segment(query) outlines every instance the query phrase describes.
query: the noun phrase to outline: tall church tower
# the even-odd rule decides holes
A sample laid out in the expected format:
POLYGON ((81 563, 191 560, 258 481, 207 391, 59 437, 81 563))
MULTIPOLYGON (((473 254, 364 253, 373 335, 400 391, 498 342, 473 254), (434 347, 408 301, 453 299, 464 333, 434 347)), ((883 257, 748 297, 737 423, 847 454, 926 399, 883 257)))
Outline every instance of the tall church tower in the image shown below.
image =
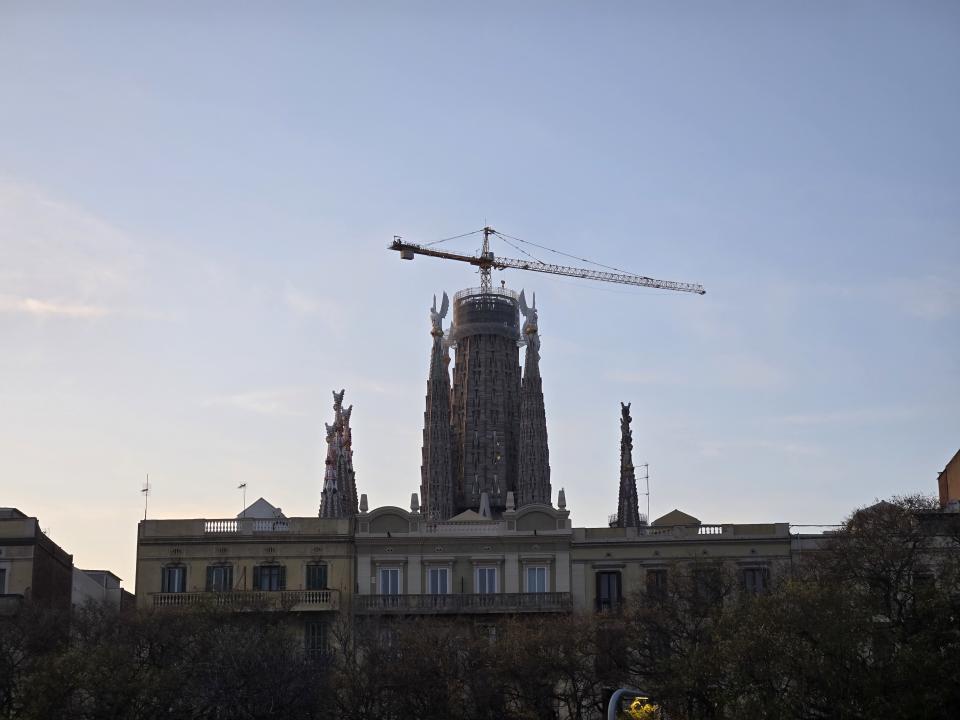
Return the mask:
POLYGON ((452 406, 453 456, 455 510, 460 511, 479 506, 481 494, 487 492, 492 509, 505 508, 507 492, 516 490, 518 453, 520 389, 518 295, 505 288, 463 290, 455 294, 453 324, 450 332, 451 340, 456 343, 452 406))
POLYGON ((442 322, 448 311, 449 302, 447 294, 443 293, 440 311, 436 306, 436 295, 431 312, 431 335, 433 339, 424 418, 420 497, 422 510, 427 519, 434 521, 447 519, 453 515, 452 449, 451 440, 450 409, 449 353, 443 333, 442 322))
POLYGON ((519 505, 534 502, 550 503, 549 470, 546 443, 546 427, 539 373, 535 311, 527 307, 521 296, 509 289, 487 287, 462 290, 453 296, 453 322, 445 337, 440 324, 448 305, 431 310, 433 342, 424 427, 421 503, 425 512, 435 519, 445 519, 464 510, 479 508, 482 494, 486 494, 492 511, 497 512, 506 508, 507 492, 515 492, 519 505), (522 382, 519 355, 521 305, 527 315, 527 375, 529 379, 522 382), (447 347, 455 347, 452 387, 447 384, 447 347), (443 397, 449 392, 449 406, 443 397), (524 382, 529 390, 524 396, 524 382))
POLYGON ((342 405, 345 391, 333 392, 334 402, 334 423, 326 426, 327 455, 325 462, 324 486, 322 490, 319 517, 326 518, 352 517, 358 513, 358 502, 355 475, 353 467, 352 432, 350 426, 351 406, 344 409, 342 405))
POLYGON ((621 467, 617 517, 616 522, 616 527, 640 527, 640 520, 638 498, 635 473, 632 456, 633 445, 631 425, 632 419, 630 413, 630 403, 625 404, 621 402, 621 467))
POLYGON ((517 494, 518 506, 532 503, 551 504, 550 470, 542 384, 539 367, 539 351, 540 347, 535 294, 532 307, 527 307, 524 294, 521 290, 520 299, 520 309, 525 318, 523 333, 526 339, 526 350, 521 391, 520 422, 520 440, 517 494))

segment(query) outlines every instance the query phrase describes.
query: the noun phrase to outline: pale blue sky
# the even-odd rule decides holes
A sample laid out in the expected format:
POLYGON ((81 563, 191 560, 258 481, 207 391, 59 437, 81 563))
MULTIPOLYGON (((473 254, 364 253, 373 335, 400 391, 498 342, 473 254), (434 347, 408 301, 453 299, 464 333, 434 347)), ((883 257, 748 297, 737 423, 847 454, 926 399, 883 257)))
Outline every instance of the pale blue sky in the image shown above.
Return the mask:
MULTIPOLYGON (((503 273, 508 285, 537 292, 554 491, 565 486, 575 525, 602 525, 617 501, 619 400, 633 401, 637 462, 651 463, 653 516, 678 507, 707 521, 837 522, 853 507, 893 493, 935 490, 936 473, 960 446, 960 143, 960 7, 955 3, 241 3, 0 3, 0 502, 34 514, 81 567, 110 567, 131 585, 142 476, 152 474, 152 517, 223 517, 239 511, 241 481, 294 516, 317 511, 331 389, 345 387, 353 412, 357 481, 372 503, 406 505, 419 484, 420 436, 430 341, 428 313, 432 293, 476 284, 469 267, 425 259, 405 264, 385 248, 394 233, 426 242, 490 224, 506 233, 653 277, 703 283, 706 297, 595 284, 531 273, 503 273)), ((473 239, 450 246, 475 251, 473 239)))

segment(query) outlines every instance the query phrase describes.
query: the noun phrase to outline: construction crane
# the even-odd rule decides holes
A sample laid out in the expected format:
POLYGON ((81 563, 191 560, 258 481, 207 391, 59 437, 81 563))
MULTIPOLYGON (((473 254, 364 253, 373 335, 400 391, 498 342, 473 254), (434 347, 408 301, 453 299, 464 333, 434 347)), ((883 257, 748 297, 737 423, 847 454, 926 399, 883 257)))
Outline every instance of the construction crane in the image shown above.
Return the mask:
MULTIPOLYGON (((466 262, 479 268, 481 277, 481 291, 490 292, 492 288, 491 269, 520 269, 608 282, 693 293, 701 295, 705 294, 705 289, 699 284, 660 280, 621 271, 611 272, 545 263, 530 255, 531 260, 525 260, 496 256, 491 252, 489 240, 491 235, 496 235, 515 248, 509 239, 526 242, 500 233, 489 227, 483 227, 483 244, 481 252, 478 256, 439 250, 423 245, 404 242, 398 235, 388 248, 400 252, 401 259, 413 260, 416 255, 421 255, 466 262)), ((466 233, 463 237, 475 233, 466 233)))

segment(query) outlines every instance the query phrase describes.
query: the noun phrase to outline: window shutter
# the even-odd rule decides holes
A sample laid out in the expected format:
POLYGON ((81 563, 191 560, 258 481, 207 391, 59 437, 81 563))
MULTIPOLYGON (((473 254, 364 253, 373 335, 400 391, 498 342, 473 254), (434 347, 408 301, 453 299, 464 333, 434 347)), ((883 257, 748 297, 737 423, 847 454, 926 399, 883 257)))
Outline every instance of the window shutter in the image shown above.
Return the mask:
POLYGON ((286 582, 286 566, 280 566, 279 571, 279 585, 278 590, 285 590, 286 582))
POLYGON ((220 589, 223 591, 231 591, 233 588, 233 569, 232 565, 225 567, 225 572, 224 587, 220 589))
POLYGON ((254 566, 253 571, 253 590, 260 590, 260 566, 254 566))
POLYGON ((214 590, 214 567, 209 565, 206 569, 206 589, 208 593, 214 590))

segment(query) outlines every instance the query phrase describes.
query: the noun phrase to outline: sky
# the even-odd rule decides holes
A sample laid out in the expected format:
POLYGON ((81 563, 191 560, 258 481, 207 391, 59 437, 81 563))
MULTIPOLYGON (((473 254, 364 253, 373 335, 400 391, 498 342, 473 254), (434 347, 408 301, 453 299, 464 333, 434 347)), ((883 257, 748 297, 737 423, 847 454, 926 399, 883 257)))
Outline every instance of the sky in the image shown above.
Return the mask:
MULTIPOLYGON (((649 463, 651 517, 679 508, 707 522, 837 523, 854 508, 894 494, 936 491, 936 475, 960 446, 960 8, 956 3, 811 2, 55 3, 0 0, 0 503, 33 515, 79 567, 112 569, 133 589, 137 523, 144 515, 143 481, 150 476, 149 518, 228 517, 261 495, 292 517, 317 514, 333 389, 352 402, 356 480, 372 505, 407 505, 418 486, 432 295, 479 284, 472 266, 427 258, 404 262, 386 248, 394 235, 424 243, 490 226, 512 236, 635 273, 705 285, 706 296, 590 282, 523 271, 496 273, 493 280, 537 295, 553 491, 564 487, 574 526, 603 526, 618 501, 620 400, 632 403, 636 464, 649 463)), ((444 246, 472 254, 480 245, 475 234, 444 246)), ((515 249, 494 242, 494 253, 517 257, 515 249)), ((537 250, 546 262, 569 261, 537 250)))

